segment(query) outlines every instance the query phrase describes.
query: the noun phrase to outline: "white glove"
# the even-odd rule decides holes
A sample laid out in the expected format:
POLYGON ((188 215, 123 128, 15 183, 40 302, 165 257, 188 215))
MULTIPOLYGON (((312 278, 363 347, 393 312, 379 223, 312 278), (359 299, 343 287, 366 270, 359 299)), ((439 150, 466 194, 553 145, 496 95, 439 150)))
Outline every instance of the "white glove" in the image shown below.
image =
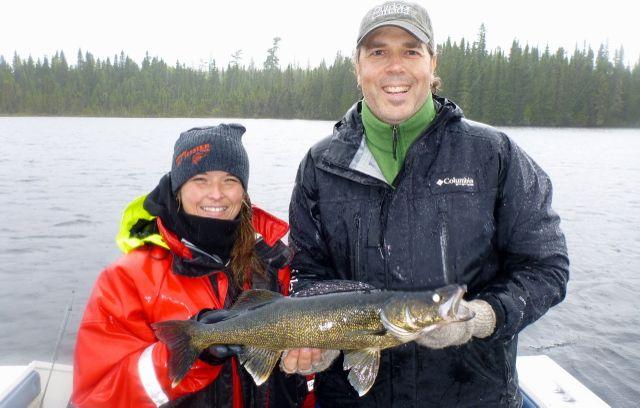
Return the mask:
POLYGON ((469 302, 461 301, 461 305, 475 312, 475 317, 467 321, 449 323, 437 328, 422 335, 415 340, 419 344, 434 349, 439 349, 451 346, 461 345, 469 341, 472 337, 483 338, 490 336, 494 332, 496 321, 495 312, 489 303, 483 300, 476 299, 469 302))
MULTIPOLYGON (((288 368, 284 360, 288 360, 288 364, 292 363, 291 359, 286 359, 290 350, 285 350, 282 354, 280 361, 280 369, 287 374, 309 375, 326 370, 340 354, 339 350, 322 349, 320 352, 320 358, 316 361, 308 355, 312 363, 308 369, 302 369, 297 365, 297 361, 293 361, 294 367, 288 368)), ((303 349, 299 349, 301 354, 303 349)), ((311 351, 307 351, 309 354, 311 351)))

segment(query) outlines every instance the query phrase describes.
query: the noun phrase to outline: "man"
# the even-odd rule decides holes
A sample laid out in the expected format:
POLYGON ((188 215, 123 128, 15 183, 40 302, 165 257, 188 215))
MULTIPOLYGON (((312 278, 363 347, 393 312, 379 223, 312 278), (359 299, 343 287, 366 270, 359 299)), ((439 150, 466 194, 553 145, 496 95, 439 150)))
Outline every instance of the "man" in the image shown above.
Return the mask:
MULTIPOLYGON (((518 333, 564 298, 569 273, 566 246, 556 213, 551 208, 551 185, 548 176, 511 139, 494 128, 464 119, 461 109, 449 100, 431 94, 437 83, 435 45, 429 15, 420 5, 402 2, 388 2, 369 11, 361 22, 355 57, 356 78, 364 96, 334 127, 333 134, 312 147, 300 165, 290 207, 290 241, 296 252, 292 265, 295 274, 294 291, 315 280, 347 279, 367 282, 381 289, 405 291, 431 289, 452 283, 467 284, 466 304, 477 316, 468 322, 452 324, 436 330, 416 341, 383 352, 377 379, 370 392, 360 399, 347 381, 341 358, 316 376, 315 391, 320 407, 350 406, 401 407, 475 407, 480 406, 517 407, 522 405, 515 368, 518 333)), ((321 350, 291 350, 280 365, 287 372, 307 373, 320 370, 327 363, 321 350)))

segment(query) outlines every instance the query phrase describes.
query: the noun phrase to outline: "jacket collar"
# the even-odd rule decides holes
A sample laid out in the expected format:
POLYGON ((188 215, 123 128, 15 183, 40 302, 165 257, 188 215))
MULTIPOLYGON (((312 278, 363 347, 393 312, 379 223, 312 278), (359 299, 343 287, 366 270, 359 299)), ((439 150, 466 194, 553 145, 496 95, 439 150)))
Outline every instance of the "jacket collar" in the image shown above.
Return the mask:
MULTIPOLYGON (((364 131, 361 115, 361 101, 359 101, 350 108, 342 119, 335 124, 332 137, 327 148, 316 165, 323 170, 352 180, 367 185, 387 185, 382 181, 353 169, 350 166, 362 142, 364 131)), ((458 120, 463 117, 463 112, 457 105, 445 98, 433 95, 437 113, 435 118, 420 137, 416 141, 428 134, 434 132, 443 124, 451 120, 458 120)))
POLYGON ((286 235, 289 229, 288 223, 254 205, 252 205, 253 214, 252 221, 253 226, 257 233, 261 235, 266 243, 270 246, 272 246, 286 235))
POLYGON ((162 237, 164 241, 168 246, 171 252, 177 255, 181 258, 186 259, 193 259, 193 255, 190 249, 184 245, 178 237, 164 226, 162 221, 160 217, 157 217, 156 220, 159 232, 162 237))
MULTIPOLYGON (((284 221, 254 205, 252 205, 253 214, 252 221, 253 226, 256 231, 264 240, 269 246, 273 246, 276 242, 284 237, 289 229, 288 224, 284 221)), ((158 216, 156 219, 159 231, 164 241, 168 246, 171 251, 183 258, 188 259, 192 259, 193 255, 190 249, 183 244, 179 238, 165 227, 158 216)))
MULTIPOLYGON (((170 250, 174 255, 172 263, 172 270, 178 274, 192 277, 208 275, 225 270, 227 266, 214 259, 207 256, 206 253, 197 253, 197 248, 190 248, 176 235, 165 227, 160 217, 156 217, 156 221, 159 233, 168 246, 170 250)), ((257 207, 253 206, 253 225, 258 237, 263 239, 256 239, 256 245, 265 243, 270 247, 274 246, 278 240, 284 237, 288 230, 288 224, 263 210, 257 207)))

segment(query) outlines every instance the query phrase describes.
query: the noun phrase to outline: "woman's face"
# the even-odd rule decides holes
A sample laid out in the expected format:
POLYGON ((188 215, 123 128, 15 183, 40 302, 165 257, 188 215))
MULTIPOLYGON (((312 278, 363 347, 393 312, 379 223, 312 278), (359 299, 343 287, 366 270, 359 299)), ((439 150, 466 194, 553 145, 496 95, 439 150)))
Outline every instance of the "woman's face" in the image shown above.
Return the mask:
POLYGON ((187 214, 204 217, 227 220, 231 220, 236 218, 240 212, 245 192, 241 182, 238 178, 224 171, 209 171, 209 172, 198 174, 190 179, 182 185, 178 193, 183 209, 187 214))

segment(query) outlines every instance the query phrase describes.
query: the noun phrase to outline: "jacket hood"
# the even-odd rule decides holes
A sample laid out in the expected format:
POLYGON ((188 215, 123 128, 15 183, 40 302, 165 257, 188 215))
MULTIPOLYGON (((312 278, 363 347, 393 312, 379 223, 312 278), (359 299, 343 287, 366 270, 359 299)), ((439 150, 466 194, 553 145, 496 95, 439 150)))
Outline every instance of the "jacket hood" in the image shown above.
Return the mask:
POLYGON ((124 210, 122 216, 119 229, 116 238, 116 244, 123 253, 128 253, 134 249, 147 244, 152 244, 169 250, 168 245, 159 232, 155 229, 155 222, 156 216, 152 215, 144 208, 143 204, 148 194, 146 194, 136 198, 127 205, 124 210))

